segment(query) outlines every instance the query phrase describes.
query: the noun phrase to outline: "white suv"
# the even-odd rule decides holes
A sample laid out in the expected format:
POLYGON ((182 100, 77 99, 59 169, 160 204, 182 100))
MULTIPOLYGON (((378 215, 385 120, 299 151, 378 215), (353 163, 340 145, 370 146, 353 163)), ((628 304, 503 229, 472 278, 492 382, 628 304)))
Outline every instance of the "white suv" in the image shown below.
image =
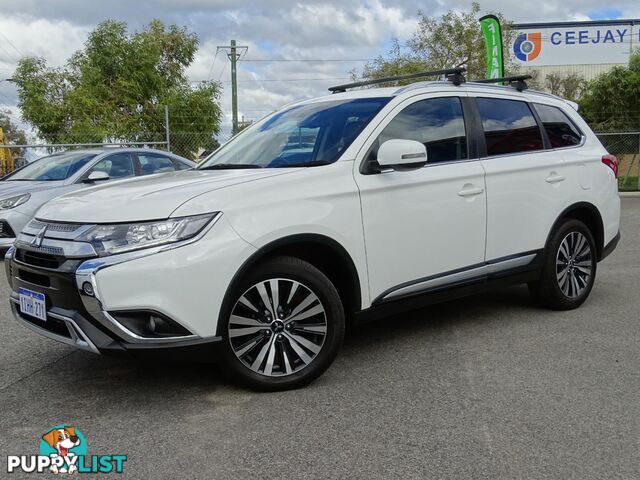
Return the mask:
POLYGON ((234 379, 259 389, 284 389, 302 385, 319 376, 332 363, 343 341, 346 319, 383 315, 508 284, 527 283, 534 297, 547 307, 570 310, 584 302, 593 286, 598 262, 614 249, 619 238, 619 205, 616 158, 609 155, 571 104, 555 96, 509 87, 461 81, 451 74, 452 81, 421 82, 404 87, 347 90, 348 86, 334 88, 338 93, 289 105, 237 135, 195 170, 127 180, 70 193, 43 206, 8 253, 4 264, 12 287, 11 304, 17 320, 40 334, 99 353, 154 353, 173 358, 178 353, 195 353, 219 360, 234 379))

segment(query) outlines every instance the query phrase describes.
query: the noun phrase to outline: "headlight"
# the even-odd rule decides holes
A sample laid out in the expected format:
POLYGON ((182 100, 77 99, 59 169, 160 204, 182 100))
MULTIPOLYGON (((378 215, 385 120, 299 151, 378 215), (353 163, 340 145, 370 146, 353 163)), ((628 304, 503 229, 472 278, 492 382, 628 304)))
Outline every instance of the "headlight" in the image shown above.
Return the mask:
POLYGON ((0 210, 11 209, 27 202, 30 198, 30 193, 25 193, 27 194, 23 194, 7 198, 0 200, 0 210))
POLYGON ((192 238, 201 232, 204 228, 217 214, 216 213, 149 222, 124 224, 110 224, 96 225, 75 240, 91 243, 100 255, 107 255, 120 253, 172 243, 192 238))

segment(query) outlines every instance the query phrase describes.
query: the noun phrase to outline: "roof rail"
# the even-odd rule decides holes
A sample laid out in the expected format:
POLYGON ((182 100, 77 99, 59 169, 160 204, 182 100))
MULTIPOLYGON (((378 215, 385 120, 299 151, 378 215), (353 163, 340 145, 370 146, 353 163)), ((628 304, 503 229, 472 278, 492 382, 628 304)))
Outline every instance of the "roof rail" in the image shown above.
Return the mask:
POLYGON ((530 75, 518 75, 516 76, 504 77, 498 78, 482 79, 472 81, 475 83, 507 83, 514 88, 520 92, 529 88, 525 81, 533 77, 530 75))
POLYGON ((412 74, 393 76, 370 80, 362 81, 346 84, 330 87, 328 90, 333 93, 338 93, 345 92, 347 89, 395 81, 432 76, 445 75, 448 81, 452 82, 455 86, 465 82, 465 79, 463 73, 467 70, 464 68, 453 68, 449 69, 421 72, 412 74))

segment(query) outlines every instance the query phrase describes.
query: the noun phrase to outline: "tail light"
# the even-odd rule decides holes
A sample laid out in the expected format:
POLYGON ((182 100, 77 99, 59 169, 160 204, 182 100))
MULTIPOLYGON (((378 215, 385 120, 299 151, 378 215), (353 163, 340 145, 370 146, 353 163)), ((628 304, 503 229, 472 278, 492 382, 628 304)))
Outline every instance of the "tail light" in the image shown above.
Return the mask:
POLYGON ((609 167, 614 172, 615 178, 618 178, 618 159, 614 155, 608 154, 603 156, 602 157, 602 163, 609 167))

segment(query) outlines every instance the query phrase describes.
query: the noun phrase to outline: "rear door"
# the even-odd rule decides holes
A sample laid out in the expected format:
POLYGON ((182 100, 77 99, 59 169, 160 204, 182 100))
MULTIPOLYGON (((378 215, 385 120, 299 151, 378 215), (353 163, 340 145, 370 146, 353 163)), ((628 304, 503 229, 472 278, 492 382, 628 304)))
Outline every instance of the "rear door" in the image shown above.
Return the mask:
MULTIPOLYGON (((564 205, 567 194, 569 171, 560 152, 548 148, 548 138, 543 131, 532 106, 521 98, 505 95, 497 97, 475 97, 483 135, 481 139, 483 154, 482 164, 486 173, 487 203, 487 227, 486 260, 490 262, 512 256, 521 257, 525 263, 533 258, 531 253, 544 247, 551 226, 557 217, 559 207, 564 205)), ((511 261, 515 267, 518 261, 511 261)))
POLYGON ((355 178, 360 192, 371 297, 377 301, 390 300, 444 286, 474 275, 484 260, 486 203, 485 198, 484 172, 475 152, 475 143, 469 135, 470 128, 463 112, 464 95, 446 93, 415 96, 398 105, 379 125, 361 151, 360 161, 356 162, 355 178), (373 174, 366 164, 376 164, 377 149, 385 141, 398 138, 419 141, 426 146, 428 159, 425 167, 407 171, 387 170, 373 174))

